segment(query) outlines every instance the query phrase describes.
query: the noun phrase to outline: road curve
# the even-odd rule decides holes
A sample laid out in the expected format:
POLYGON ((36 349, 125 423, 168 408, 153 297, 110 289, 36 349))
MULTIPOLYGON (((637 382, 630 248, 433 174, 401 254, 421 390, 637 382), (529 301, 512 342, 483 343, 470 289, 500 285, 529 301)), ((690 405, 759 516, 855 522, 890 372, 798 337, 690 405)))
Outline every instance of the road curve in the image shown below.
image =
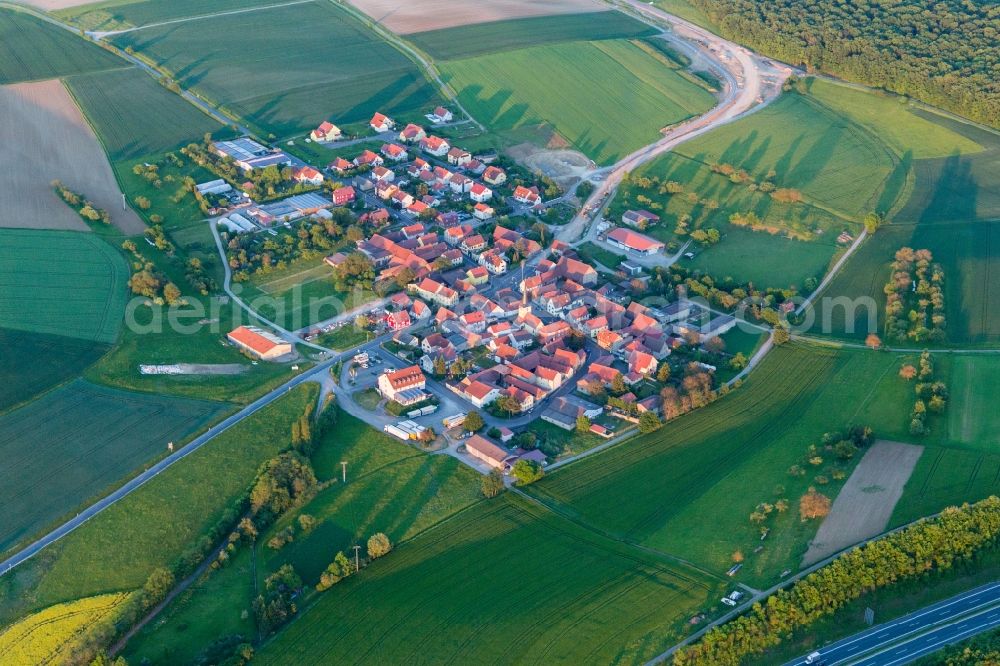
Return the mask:
MULTIPOLYGON (((765 79, 771 77, 777 82, 783 81, 792 71, 790 67, 775 67, 770 60, 759 57, 744 48, 687 21, 638 0, 620 0, 619 5, 632 10, 649 22, 670 25, 673 34, 689 43, 697 45, 699 52, 714 64, 724 78, 721 102, 706 113, 683 123, 666 132, 663 138, 630 154, 609 168, 595 173, 607 175, 587 200, 586 207, 592 209, 615 190, 625 174, 682 143, 736 119, 773 99, 775 95, 769 95, 766 99, 765 79)), ((581 213, 559 231, 558 239, 571 244, 581 236, 591 220, 581 213)))

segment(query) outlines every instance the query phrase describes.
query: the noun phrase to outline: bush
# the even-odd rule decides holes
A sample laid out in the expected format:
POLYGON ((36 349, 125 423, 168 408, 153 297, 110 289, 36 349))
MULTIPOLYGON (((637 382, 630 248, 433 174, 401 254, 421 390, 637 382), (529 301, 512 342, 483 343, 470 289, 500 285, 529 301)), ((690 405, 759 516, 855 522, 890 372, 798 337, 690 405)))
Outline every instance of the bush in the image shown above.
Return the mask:
POLYGON ((388 537, 383 533, 379 532, 372 535, 367 542, 367 551, 369 558, 373 560, 381 557, 389 553, 392 549, 392 545, 388 537))
POLYGON ((539 463, 528 460, 522 459, 517 461, 514 465, 511 473, 516 478, 518 485, 528 485, 540 479, 544 476, 544 471, 539 463))
POLYGON ((498 496, 504 489, 504 480, 502 474, 496 470, 492 470, 489 474, 483 477, 481 483, 481 487, 483 495, 488 498, 492 498, 498 496))

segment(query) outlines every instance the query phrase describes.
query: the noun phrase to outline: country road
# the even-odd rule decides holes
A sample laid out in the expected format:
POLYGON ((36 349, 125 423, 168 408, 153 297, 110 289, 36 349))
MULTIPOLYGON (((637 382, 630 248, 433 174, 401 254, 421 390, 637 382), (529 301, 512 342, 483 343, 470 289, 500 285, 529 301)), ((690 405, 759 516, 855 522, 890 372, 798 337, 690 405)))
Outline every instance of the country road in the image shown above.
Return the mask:
MULTIPOLYGON (((1000 583, 994 582, 968 591, 882 624, 818 649, 825 666, 835 666, 851 664, 859 666, 900 666, 955 642, 1000 625, 1000 583)), ((785 663, 785 666, 805 666, 805 656, 785 663)))
MULTIPOLYGON (((774 99, 781 90, 781 84, 792 71, 790 67, 773 65, 771 60, 763 58, 696 25, 638 0, 620 0, 617 4, 653 24, 670 26, 672 34, 692 45, 697 45, 699 54, 714 65, 724 79, 722 98, 719 104, 706 113, 683 123, 665 132, 663 138, 630 154, 609 168, 597 170, 595 174, 603 178, 586 202, 585 209, 593 210, 608 202, 626 173, 671 150, 680 144, 734 120, 774 99)), ((557 239, 571 244, 583 236, 591 220, 581 212, 571 222, 560 229, 557 239)))

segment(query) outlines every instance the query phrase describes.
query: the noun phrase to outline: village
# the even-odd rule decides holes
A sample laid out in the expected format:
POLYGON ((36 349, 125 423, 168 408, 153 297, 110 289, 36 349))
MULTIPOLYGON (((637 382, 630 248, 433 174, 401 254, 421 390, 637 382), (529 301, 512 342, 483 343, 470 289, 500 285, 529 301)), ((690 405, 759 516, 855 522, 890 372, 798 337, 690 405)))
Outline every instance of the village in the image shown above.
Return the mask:
MULTIPOLYGON (((397 132, 393 120, 376 112, 369 126, 380 137, 391 131, 398 141, 386 141, 378 153, 364 148, 350 161, 339 157, 321 171, 285 153, 244 138, 211 144, 218 157, 233 164, 247 180, 235 189, 228 178, 198 185, 198 193, 212 199, 216 223, 227 239, 249 237, 300 221, 328 221, 337 209, 348 208, 364 232, 324 258, 334 276, 372 272, 376 292, 387 294, 382 306, 363 309, 358 317, 304 332, 309 341, 337 326, 359 326, 370 331, 365 343, 347 351, 335 371, 344 399, 366 405, 359 414, 397 438, 427 447, 438 446, 484 472, 494 468, 507 473, 521 457, 543 466, 561 458, 566 446, 554 442, 576 433, 596 442, 659 425, 664 415, 664 395, 675 394, 681 414, 688 390, 715 391, 717 366, 697 359, 729 362, 720 339, 738 323, 734 317, 695 304, 680 292, 674 301, 651 307, 633 299, 632 286, 650 278, 640 259, 663 253, 665 244, 640 233, 659 219, 647 211, 627 211, 620 227, 601 220, 601 241, 631 258, 616 272, 598 270, 538 222, 547 210, 538 182, 519 170, 516 185, 506 169, 491 164, 496 155, 474 155, 410 123, 397 132), (283 169, 296 193, 261 205, 252 200, 260 170, 283 169), (561 437, 537 438, 538 422, 567 433, 561 437)), ((294 342, 256 326, 243 326, 228 334, 229 341, 257 360, 282 361, 297 357, 294 342)), ((326 121, 311 133, 310 140, 333 145, 343 137, 338 127, 326 121)), ((441 106, 427 116, 434 124, 450 122, 452 114, 441 106)))

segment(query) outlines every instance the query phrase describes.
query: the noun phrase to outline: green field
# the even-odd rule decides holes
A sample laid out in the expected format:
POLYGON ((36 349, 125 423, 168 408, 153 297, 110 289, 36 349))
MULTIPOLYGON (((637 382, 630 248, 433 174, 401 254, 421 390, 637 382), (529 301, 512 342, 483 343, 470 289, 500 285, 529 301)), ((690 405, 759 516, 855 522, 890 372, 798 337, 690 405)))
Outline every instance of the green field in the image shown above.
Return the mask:
POLYGON ((950 441, 964 444, 986 451, 1000 454, 1000 443, 995 435, 1000 431, 1000 410, 993 411, 992 400, 1000 388, 1000 354, 994 355, 955 355, 951 357, 951 369, 950 376, 952 409, 955 416, 950 420, 947 436, 950 441))
POLYGON ((495 130, 503 132, 542 124, 550 126, 572 146, 601 164, 611 163, 658 138, 660 129, 705 111, 715 103, 711 94, 685 77, 654 49, 640 42, 610 40, 595 42, 567 42, 443 62, 441 68, 445 80, 458 92, 459 98, 472 115, 495 130))
MULTIPOLYGON (((313 459, 320 480, 333 479, 334 483, 301 508, 295 509, 259 538, 255 560, 256 576, 260 581, 283 564, 291 563, 309 586, 313 586, 336 552, 346 550, 376 531, 384 531, 397 546, 478 500, 479 486, 476 474, 449 456, 429 456, 370 428, 366 424, 341 412, 335 430, 326 435, 313 459), (297 525, 297 517, 304 513, 318 520, 316 526, 306 534, 299 530, 294 541, 277 552, 265 545, 270 536, 290 525, 297 525), (348 461, 348 483, 340 484, 341 460, 348 461)), ((138 635, 127 651, 130 662, 148 658, 154 663, 188 663, 211 641, 223 635, 253 633, 253 623, 241 619, 241 611, 249 607, 255 580, 248 549, 244 550, 226 569, 206 575, 167 610, 162 621, 138 635)))
POLYGON ((5 328, 40 333, 68 336, 98 342, 113 342, 117 339, 125 306, 128 269, 120 254, 94 234, 72 232, 0 229, 0 318, 5 328))
POLYGON ((137 470, 146 462, 166 452, 167 441, 179 443, 217 417, 226 406, 218 403, 136 394, 101 387, 79 380, 0 417, 0 446, 5 462, 0 475, 0 500, 8 512, 0 532, 0 550, 6 550, 25 540, 49 524, 137 470))
POLYGON ((29 400, 40 393, 79 375, 110 349, 109 345, 75 338, 4 329, 0 329, 0 347, 5 350, 0 359, 0 413, 29 400))
POLYGON ((820 241, 801 241, 730 226, 725 229, 720 245, 702 251, 695 245, 688 249, 697 253, 693 259, 682 258, 677 265, 703 271, 707 274, 720 279, 731 277, 740 281, 748 281, 759 287, 775 287, 780 288, 800 285, 809 277, 822 278, 838 250, 831 237, 820 241))
POLYGON ((283 4, 274 0, 213 0, 208 8, 203 0, 106 0, 69 8, 55 12, 60 17, 76 26, 89 30, 100 31, 118 30, 168 20, 269 5, 283 4))
POLYGON ((657 30, 618 11, 597 12, 522 18, 452 27, 407 35, 407 39, 437 60, 450 60, 565 41, 618 39, 639 37, 654 34, 657 30))
POLYGON ((261 664, 335 662, 342 663, 405 663, 417 661, 482 663, 502 661, 507 662, 641 663, 688 632, 687 618, 721 587, 720 583, 682 565, 607 538, 525 500, 508 494, 491 502, 482 503, 417 538, 357 576, 337 585, 255 657, 261 664))
POLYGON ((47 79, 126 66, 126 62, 79 37, 21 11, 0 8, 0 85, 26 81, 47 79))
POLYGON ((201 545, 225 514, 250 487, 259 465, 289 446, 291 423, 300 417, 307 404, 316 400, 317 390, 313 385, 297 389, 218 436, 210 443, 162 473, 25 564, 0 579, 0 626, 25 613, 55 603, 105 592, 140 588, 154 567, 173 566, 186 550, 201 545))
MULTIPOLYGON (((833 458, 799 478, 788 474, 790 466, 802 463, 809 445, 818 443, 824 433, 860 423, 872 426, 877 437, 909 441, 906 429, 913 400, 912 387, 896 376, 901 361, 893 355, 792 346, 775 349, 736 394, 673 422, 654 434, 643 436, 571 465, 530 488, 531 492, 616 537, 637 542, 686 559, 721 574, 731 565, 730 555, 739 548, 747 558, 738 577, 757 587, 776 582, 784 568, 796 569, 819 523, 802 523, 794 509, 775 518, 768 540, 761 544, 759 529, 747 519, 758 503, 786 497, 794 507, 808 486, 816 485, 833 499, 840 483, 832 477, 833 458), (820 485, 814 478, 820 472, 830 481, 820 485), (758 545, 765 546, 760 553, 752 553, 758 545)), ((983 488, 949 487, 921 503, 939 510, 948 503, 979 498, 983 488)), ((899 506, 909 505, 909 488, 899 506)))
POLYGON ((314 128, 321 121, 333 118, 340 126, 369 119, 375 111, 405 117, 415 117, 439 103, 435 90, 413 63, 332 2, 314 2, 151 27, 111 38, 121 48, 130 47, 172 74, 185 87, 189 87, 247 121, 255 129, 283 137, 314 128), (255 43, 249 54, 244 39, 218 40, 220 34, 248 36, 255 43))
POLYGON ((114 71, 71 77, 67 79, 68 88, 81 107, 107 151, 112 162, 150 156, 201 141, 205 133, 213 133, 223 129, 221 125, 176 94, 169 91, 140 69, 134 67, 114 71))

